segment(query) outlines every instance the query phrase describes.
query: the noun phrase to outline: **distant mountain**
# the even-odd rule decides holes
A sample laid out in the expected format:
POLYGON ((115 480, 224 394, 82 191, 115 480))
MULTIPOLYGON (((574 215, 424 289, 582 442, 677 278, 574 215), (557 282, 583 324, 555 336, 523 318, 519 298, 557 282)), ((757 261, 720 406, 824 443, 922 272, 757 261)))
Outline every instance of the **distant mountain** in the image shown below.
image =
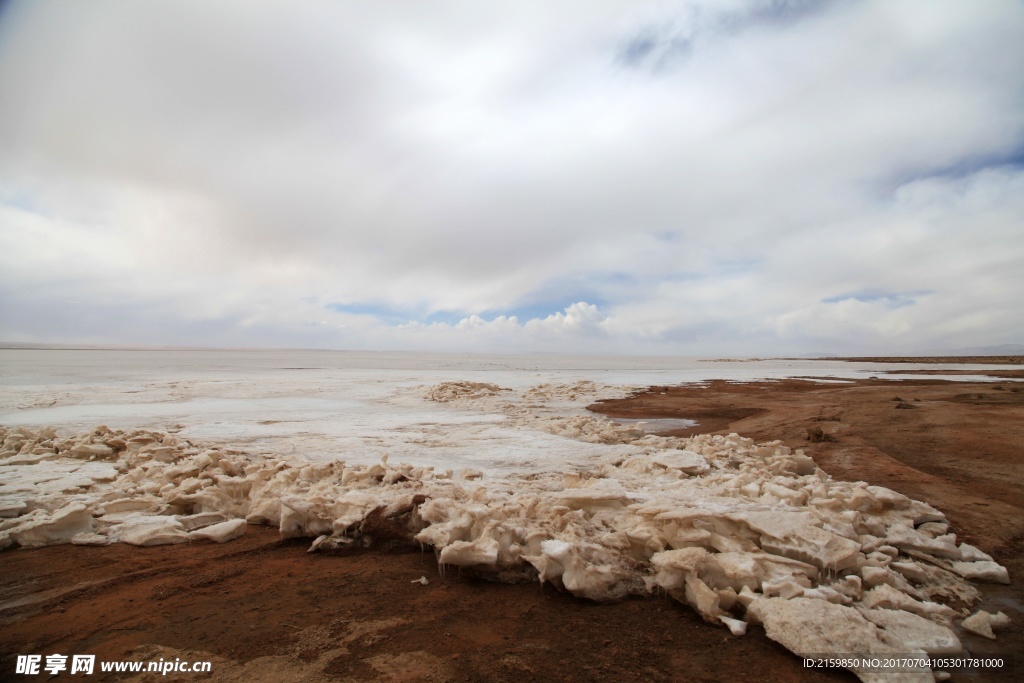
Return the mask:
POLYGON ((891 351, 887 353, 876 351, 870 354, 849 352, 843 353, 804 352, 794 357, 811 359, 826 358, 847 358, 852 357, 891 358, 939 357, 950 358, 955 357, 1024 356, 1024 344, 1000 344, 1002 345, 970 347, 951 349, 947 348, 939 349, 918 350, 911 352, 904 349, 898 352, 891 351))
POLYGON ((955 349, 944 353, 943 355, 974 356, 999 356, 1024 355, 1024 344, 1002 344, 994 346, 970 347, 955 349))

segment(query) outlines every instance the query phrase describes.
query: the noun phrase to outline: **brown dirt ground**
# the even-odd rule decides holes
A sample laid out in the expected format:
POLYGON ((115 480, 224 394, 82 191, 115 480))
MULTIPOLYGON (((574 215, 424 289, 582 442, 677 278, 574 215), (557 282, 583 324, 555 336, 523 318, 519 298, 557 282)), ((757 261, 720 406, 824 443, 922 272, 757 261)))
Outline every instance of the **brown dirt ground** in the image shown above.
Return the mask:
MULTIPOLYGON (((306 540, 282 541, 275 530, 253 526, 241 539, 222 545, 201 542, 188 546, 79 548, 63 546, 3 553, 4 594, 1 625, 6 657, 0 662, 3 672, 14 672, 14 653, 96 654, 100 660, 145 659, 213 660, 214 680, 277 681, 530 681, 710 681, 743 680, 752 666, 771 671, 775 681, 854 680, 844 673, 803 671, 798 660, 759 633, 738 640, 723 629, 709 627, 689 609, 667 599, 636 599, 608 605, 579 600, 546 586, 491 584, 452 572, 442 580, 432 553, 362 551, 346 556, 308 555, 306 540), (424 575, 430 584, 411 583, 424 575)), ((152 680, 193 681, 209 677, 191 673, 152 680)), ((125 680, 112 674, 93 680, 125 680)))
MULTIPOLYGON (((439 576, 432 552, 363 550, 335 556, 307 555, 308 540, 281 540, 275 530, 252 526, 242 538, 224 545, 208 543, 142 548, 120 545, 98 548, 65 546, 0 552, 0 680, 44 680, 13 674, 15 654, 96 654, 99 660, 213 660, 213 674, 150 674, 137 680, 262 682, 267 681, 797 681, 856 680, 846 671, 803 670, 799 660, 754 628, 742 639, 704 623, 688 608, 661 597, 602 604, 576 599, 545 586, 488 584, 465 573, 439 576), (425 575, 430 584, 411 583, 425 575)), ((947 513, 957 532, 1008 565, 1014 584, 987 588, 984 606, 1009 613, 1014 624, 993 643, 970 635, 963 640, 973 653, 1024 654, 1024 613, 1021 608, 1024 567, 1024 496, 1021 488, 1024 432, 1024 395, 1008 382, 1002 386, 923 379, 908 381, 867 380, 842 385, 796 380, 739 385, 716 381, 707 386, 657 387, 630 398, 591 407, 621 417, 686 417, 701 421, 696 431, 740 433, 761 440, 780 439, 813 455, 825 470, 838 477, 867 480, 931 502, 947 513), (806 430, 818 426, 838 441, 808 443, 806 430)), ((1021 661, 1014 671, 989 672, 953 680, 1019 680, 1021 661)), ((128 680, 127 674, 97 674, 88 680, 128 680)))

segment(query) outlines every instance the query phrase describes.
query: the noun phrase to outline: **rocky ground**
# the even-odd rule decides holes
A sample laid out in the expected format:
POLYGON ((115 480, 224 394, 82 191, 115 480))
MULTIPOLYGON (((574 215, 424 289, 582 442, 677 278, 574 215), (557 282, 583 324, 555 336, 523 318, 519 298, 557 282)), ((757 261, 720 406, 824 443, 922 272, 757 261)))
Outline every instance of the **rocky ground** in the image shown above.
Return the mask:
MULTIPOLYGON (((800 660, 753 629, 743 639, 709 626, 687 607, 665 598, 633 599, 609 605, 580 600, 544 586, 486 584, 465 573, 439 576, 432 552, 363 550, 334 556, 307 555, 308 540, 280 540, 276 530, 250 526, 243 537, 223 545, 206 542, 148 548, 59 546, 0 553, 0 679, 44 680, 12 674, 18 653, 96 654, 99 659, 212 660, 214 673, 157 675, 145 680, 290 681, 436 681, 573 680, 732 681, 758 678, 783 681, 856 680, 846 671, 803 670, 800 660)), ((634 396, 593 406, 594 410, 620 417, 687 417, 701 422, 687 433, 735 431, 760 440, 780 439, 813 455, 823 469, 839 478, 866 480, 932 503, 947 514, 956 532, 1009 568, 1012 585, 986 587, 983 606, 1010 614, 1014 624, 994 642, 966 634, 962 641, 973 653, 1024 653, 1022 598, 1024 511, 1024 386, 1012 383, 953 383, 930 379, 894 381, 878 378, 847 384, 823 384, 810 380, 654 388, 634 396)), ((955 676, 954 680, 1019 680, 1019 669, 955 676)), ((127 680, 127 675, 95 674, 92 680, 127 680)))

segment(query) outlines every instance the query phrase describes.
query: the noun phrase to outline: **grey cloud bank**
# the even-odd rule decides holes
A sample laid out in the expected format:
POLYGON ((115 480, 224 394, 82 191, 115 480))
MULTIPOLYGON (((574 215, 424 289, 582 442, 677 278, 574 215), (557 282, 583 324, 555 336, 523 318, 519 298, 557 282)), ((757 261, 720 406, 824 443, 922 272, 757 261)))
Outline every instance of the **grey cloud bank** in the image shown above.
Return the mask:
POLYGON ((1024 327, 1024 72, 1024 6, 1017 2, 738 2, 516 3, 514 7, 360 3, 11 3, 0 16, 0 338, 13 341, 446 350, 677 353, 903 352, 1017 342, 1024 327))

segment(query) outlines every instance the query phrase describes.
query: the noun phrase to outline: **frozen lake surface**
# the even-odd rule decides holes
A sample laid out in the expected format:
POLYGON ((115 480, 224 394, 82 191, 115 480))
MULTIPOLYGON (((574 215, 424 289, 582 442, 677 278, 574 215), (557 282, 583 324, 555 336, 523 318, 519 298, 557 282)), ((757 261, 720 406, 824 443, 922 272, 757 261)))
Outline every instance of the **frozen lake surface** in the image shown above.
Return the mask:
MULTIPOLYGON (((65 432, 78 432, 102 424, 121 429, 147 428, 173 432, 182 438, 230 445, 266 455, 299 455, 317 461, 375 462, 386 453, 393 459, 443 468, 473 467, 487 471, 533 468, 588 458, 615 446, 585 443, 535 428, 528 418, 587 416, 586 406, 597 399, 624 395, 633 388, 717 379, 740 381, 805 376, 845 379, 928 366, 801 360, 729 361, 679 357, 472 355, 378 352, 169 350, 55 350, 1 349, 0 354, 0 425, 55 426, 65 432), (508 390, 485 400, 456 407, 424 399, 428 387, 451 380, 493 384, 508 390), (585 381, 595 384, 529 398, 530 388, 546 385, 570 387, 585 381)), ((661 424, 648 421, 643 431, 678 429, 686 423, 661 424)))

